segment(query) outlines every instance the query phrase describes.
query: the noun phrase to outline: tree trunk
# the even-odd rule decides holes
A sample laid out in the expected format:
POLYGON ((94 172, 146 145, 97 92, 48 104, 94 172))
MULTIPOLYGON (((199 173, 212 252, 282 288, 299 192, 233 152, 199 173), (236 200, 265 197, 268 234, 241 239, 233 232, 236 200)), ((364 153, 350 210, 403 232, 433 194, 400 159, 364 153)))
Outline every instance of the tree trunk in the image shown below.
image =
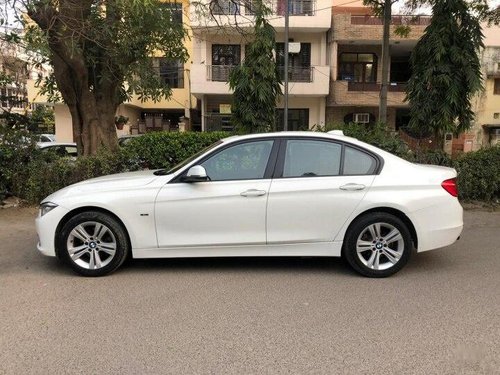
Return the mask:
POLYGON ((83 27, 86 14, 90 11, 92 1, 80 1, 80 7, 75 7, 75 3, 68 1, 62 1, 58 10, 52 6, 38 6, 31 9, 28 14, 48 35, 48 42, 51 53, 50 58, 57 87, 71 114, 74 140, 77 144, 79 155, 93 155, 102 147, 112 150, 116 150, 118 146, 114 117, 119 104, 117 92, 121 82, 114 77, 122 77, 115 69, 117 67, 109 60, 106 67, 108 72, 107 76, 101 75, 102 71, 96 72, 100 68, 97 63, 93 68, 93 75, 90 74, 83 48, 75 48, 66 41, 71 40, 77 46, 83 45, 86 41, 77 35, 60 20, 63 19, 71 19, 75 28, 83 27), (102 77, 96 81, 95 76, 102 77))
POLYGON ((379 109, 379 116, 378 121, 382 123, 387 124, 387 100, 389 80, 389 73, 390 51, 390 31, 391 19, 392 15, 391 8, 392 5, 391 0, 385 0, 384 4, 383 23, 383 30, 382 53, 382 78, 380 94, 379 109))

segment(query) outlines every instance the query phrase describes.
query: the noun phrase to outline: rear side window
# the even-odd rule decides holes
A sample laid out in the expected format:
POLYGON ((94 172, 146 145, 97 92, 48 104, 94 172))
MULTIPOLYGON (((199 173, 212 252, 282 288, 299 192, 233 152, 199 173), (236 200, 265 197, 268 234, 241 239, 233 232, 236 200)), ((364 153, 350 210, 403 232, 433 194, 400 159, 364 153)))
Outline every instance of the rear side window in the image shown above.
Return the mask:
POLYGON ((374 157, 364 152, 354 148, 346 146, 345 149, 343 172, 344 175, 365 175, 374 174, 377 165, 376 161, 374 157))
POLYGON ((329 142, 313 140, 299 140, 288 140, 286 150, 283 171, 283 177, 305 177, 328 176, 337 176, 340 172, 340 168, 342 148, 340 144, 329 142))

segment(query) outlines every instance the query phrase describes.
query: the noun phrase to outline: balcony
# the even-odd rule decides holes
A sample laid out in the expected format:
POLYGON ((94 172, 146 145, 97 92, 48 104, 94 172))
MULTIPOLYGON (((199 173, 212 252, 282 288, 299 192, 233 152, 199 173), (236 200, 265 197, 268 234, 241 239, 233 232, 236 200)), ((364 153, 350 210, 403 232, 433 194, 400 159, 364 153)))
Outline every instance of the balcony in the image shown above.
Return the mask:
POLYGON ((231 120, 232 114, 212 114, 206 115, 204 117, 205 131, 226 131, 230 132, 234 130, 234 126, 232 124, 231 120))
MULTIPOLYGON (((348 82, 348 91, 355 91, 376 92, 380 92, 381 87, 381 83, 369 82, 348 82)), ((389 83, 388 92, 405 92, 407 86, 406 82, 398 83, 393 83, 389 83)))
MULTIPOLYGON (((344 42, 351 41, 377 41, 381 43, 383 32, 383 23, 381 19, 372 15, 334 14, 332 20, 332 34, 333 40, 344 42)), ((391 40, 396 41, 414 41, 420 39, 425 29, 430 23, 431 16, 406 16, 396 15, 392 17, 391 28, 391 40), (395 28, 399 26, 410 26, 410 31, 407 37, 402 37, 394 33, 395 28)))
MULTIPOLYGON (((252 0, 248 0, 242 3, 231 1, 233 0, 219 0, 218 2, 207 0, 202 0, 190 5, 191 19, 191 27, 194 29, 204 29, 205 32, 213 30, 215 32, 222 27, 229 29, 232 27, 245 28, 252 28, 255 12, 254 4, 252 0)), ((330 28, 331 22, 331 0, 289 0, 288 7, 290 18, 290 28, 300 31, 326 31, 330 28)), ((286 9, 286 0, 271 0, 266 3, 271 10, 270 21, 271 25, 279 32, 284 30, 284 17, 286 9)))
MULTIPOLYGON (((290 67, 288 71, 289 76, 289 93, 293 95, 318 97, 328 95, 330 72, 329 66, 313 66, 309 67, 290 67)), ((191 67, 191 73, 192 91, 193 95, 198 96, 208 94, 222 94, 227 95, 232 93, 229 88, 228 82, 230 71, 235 67, 233 66, 193 64, 191 67)), ((282 71, 282 80, 284 77, 284 71, 282 71)))
MULTIPOLYGON (((429 25, 431 20, 431 16, 412 16, 396 15, 391 17, 391 25, 395 25, 420 26, 425 26, 429 25)), ((351 15, 351 25, 383 25, 383 22, 381 18, 371 15, 351 15)))
MULTIPOLYGON (((379 101, 380 83, 369 83, 342 81, 333 81, 331 87, 331 91, 327 101, 327 106, 379 106, 379 101)), ((404 100, 406 96, 406 83, 390 83, 388 90, 388 106, 406 106, 404 100)))
MULTIPOLYGON (((288 68, 288 82, 314 82, 314 67, 305 67, 296 66, 288 68)), ((285 67, 278 67, 281 75, 281 79, 284 80, 285 78, 285 67)))

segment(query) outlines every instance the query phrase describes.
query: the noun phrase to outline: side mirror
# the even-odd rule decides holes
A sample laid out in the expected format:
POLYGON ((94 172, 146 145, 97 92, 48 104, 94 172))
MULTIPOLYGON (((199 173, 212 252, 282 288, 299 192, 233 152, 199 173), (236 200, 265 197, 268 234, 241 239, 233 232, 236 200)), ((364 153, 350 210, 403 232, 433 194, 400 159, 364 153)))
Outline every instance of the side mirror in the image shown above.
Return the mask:
POLYGON ((199 182, 208 181, 209 179, 207 175, 206 171, 204 167, 200 165, 196 165, 188 169, 187 173, 182 180, 185 182, 199 182))

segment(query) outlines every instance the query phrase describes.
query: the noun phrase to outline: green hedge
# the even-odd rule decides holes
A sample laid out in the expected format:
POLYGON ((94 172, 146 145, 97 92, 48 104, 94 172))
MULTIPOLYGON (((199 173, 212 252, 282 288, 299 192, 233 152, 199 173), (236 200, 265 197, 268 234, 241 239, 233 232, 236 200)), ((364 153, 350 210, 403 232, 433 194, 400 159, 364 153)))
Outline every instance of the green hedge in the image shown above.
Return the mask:
POLYGON ((123 148, 122 152, 132 158, 140 158, 144 161, 144 166, 151 169, 164 168, 169 168, 179 163, 187 158, 221 139, 229 136, 229 133, 223 132, 187 132, 183 133, 175 132, 154 132, 133 139, 123 148))
MULTIPOLYGON (((76 161, 69 159, 50 159, 36 148, 32 142, 23 135, 9 133, 0 146, 0 165, 1 171, 0 192, 7 190, 32 203, 37 203, 51 193, 63 187, 86 179, 108 174, 132 171, 148 167, 152 169, 161 168, 169 168, 220 139, 228 136, 228 133, 221 132, 203 133, 151 133, 134 139, 126 146, 116 153, 102 152, 92 157, 79 157, 76 161), (17 142, 16 137, 21 140, 17 142)), ((483 149, 479 151, 465 154, 453 161, 445 154, 439 151, 423 152, 416 155, 400 144, 401 140, 382 129, 375 130, 368 134, 361 135, 357 126, 344 128, 346 135, 354 136, 412 161, 426 163, 452 166, 456 168, 459 174, 458 182, 461 200, 500 200, 500 146, 483 149)))
POLYGON ((500 201, 500 144, 494 147, 484 148, 475 152, 466 153, 454 161, 453 165, 456 169, 458 173, 458 185, 460 198, 467 200, 500 201))
POLYGON ((37 203, 51 193, 71 184, 87 179, 104 175, 144 169, 169 168, 217 141, 230 135, 224 132, 200 133, 191 132, 187 133, 179 133, 157 132, 135 138, 117 152, 103 151, 94 156, 80 157, 75 160, 64 158, 53 158, 45 153, 41 153, 33 144, 29 143, 29 149, 20 146, 19 135, 16 143, 14 135, 8 152, 0 155, 0 164, 2 168, 2 175, 9 177, 0 181, 0 191, 7 191, 32 203, 37 203), (12 150, 16 147, 20 147, 17 152, 12 150))

